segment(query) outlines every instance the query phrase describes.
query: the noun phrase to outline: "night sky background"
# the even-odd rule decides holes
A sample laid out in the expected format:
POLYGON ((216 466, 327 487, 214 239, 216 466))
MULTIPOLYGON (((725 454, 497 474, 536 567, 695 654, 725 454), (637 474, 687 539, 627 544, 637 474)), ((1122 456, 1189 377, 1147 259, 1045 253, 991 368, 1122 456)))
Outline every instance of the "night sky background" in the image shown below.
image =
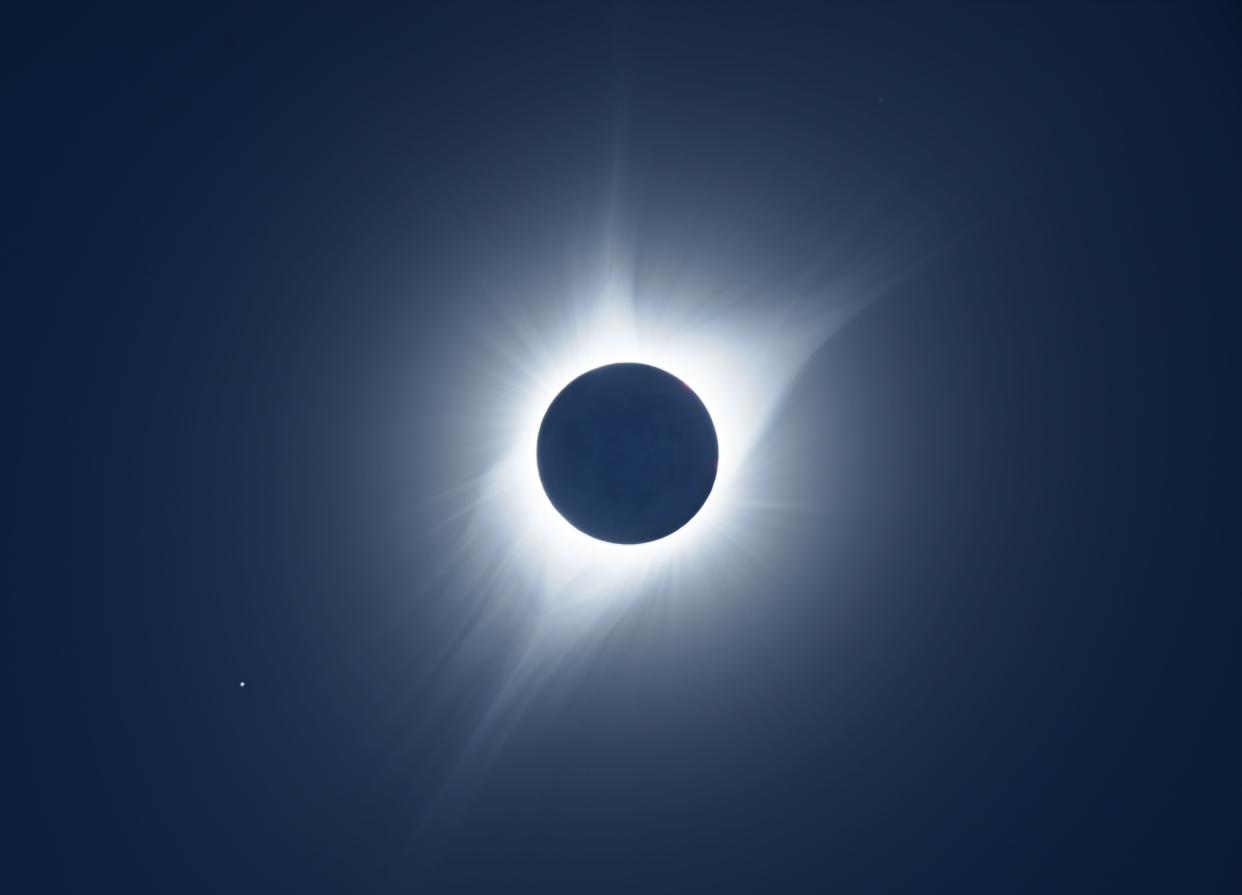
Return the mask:
POLYGON ((428 9, 396 7, 69 7, 9 17, 4 30, 7 462, 5 856, 0 887, 9 892, 1225 892, 1239 886, 1238 286, 1242 184, 1242 18, 1231 4, 788 6, 521 4, 428 9), (530 282, 561 266, 619 204, 641 256, 746 281, 749 304, 810 268, 893 282, 805 365, 756 451, 780 457, 781 484, 813 510, 777 519, 748 598, 702 595, 677 613, 643 599, 525 706, 506 742, 430 836, 427 811, 504 671, 523 603, 492 620, 484 649, 446 656, 446 645, 476 621, 469 593, 427 572, 457 538, 451 487, 480 463, 468 390, 497 317, 478 280, 530 282))

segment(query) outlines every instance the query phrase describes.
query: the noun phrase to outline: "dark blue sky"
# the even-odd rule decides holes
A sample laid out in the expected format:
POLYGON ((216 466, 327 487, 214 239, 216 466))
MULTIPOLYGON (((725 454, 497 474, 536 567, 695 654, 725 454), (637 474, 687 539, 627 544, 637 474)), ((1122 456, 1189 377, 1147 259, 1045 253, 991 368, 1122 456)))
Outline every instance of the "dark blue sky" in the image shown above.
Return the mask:
POLYGON ((5 44, 8 374, 11 532, 6 595, 8 816, 3 889, 14 892, 970 892, 1233 891, 1238 889, 1237 267, 1242 191, 1242 32, 1236 7, 1207 5, 680 6, 482 5, 460 12, 356 8, 67 8, 10 19, 5 44), (892 283, 801 370, 758 450, 782 457, 780 489, 814 511, 773 519, 744 599, 696 600, 675 612, 643 599, 533 696, 436 837, 419 834, 478 717, 497 690, 524 624, 522 596, 482 620, 470 589, 431 572, 464 538, 449 485, 474 473, 487 421, 458 386, 491 363, 473 347, 504 331, 479 282, 537 282, 617 208, 643 264, 719 276, 749 305, 808 275, 892 283), (486 648, 452 652, 465 630, 482 625, 486 648))

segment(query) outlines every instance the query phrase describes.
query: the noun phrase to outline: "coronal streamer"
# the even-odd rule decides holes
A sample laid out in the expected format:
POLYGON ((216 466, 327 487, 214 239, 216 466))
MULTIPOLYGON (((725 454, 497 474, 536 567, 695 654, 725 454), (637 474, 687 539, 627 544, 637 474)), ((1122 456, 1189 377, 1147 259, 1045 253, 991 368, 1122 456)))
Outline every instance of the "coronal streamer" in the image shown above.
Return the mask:
POLYGON ((469 628, 454 638, 454 653, 465 660, 491 654, 500 629, 522 642, 506 651, 510 661, 476 720, 422 829, 429 834, 452 820, 530 701, 585 655, 637 599, 661 602, 678 614, 745 587, 764 566, 764 548, 773 514, 807 510, 770 489, 770 482, 815 472, 774 468, 791 461, 786 451, 755 451, 789 386, 809 359, 842 325, 882 292, 882 286, 837 291, 816 282, 785 295, 777 288, 730 292, 726 283, 670 276, 646 268, 639 289, 632 265, 616 262, 619 252, 609 245, 600 264, 527 292, 510 284, 495 290, 495 312, 480 331, 486 363, 480 366, 467 404, 481 421, 488 458, 478 477, 457 487, 468 489, 468 511, 459 549, 443 571, 474 599, 469 628), (586 371, 624 362, 651 365, 691 384, 712 418, 718 439, 718 470, 708 500, 685 525, 661 539, 637 544, 609 543, 580 532, 555 509, 541 485, 537 460, 538 432, 546 411, 564 386, 586 371))

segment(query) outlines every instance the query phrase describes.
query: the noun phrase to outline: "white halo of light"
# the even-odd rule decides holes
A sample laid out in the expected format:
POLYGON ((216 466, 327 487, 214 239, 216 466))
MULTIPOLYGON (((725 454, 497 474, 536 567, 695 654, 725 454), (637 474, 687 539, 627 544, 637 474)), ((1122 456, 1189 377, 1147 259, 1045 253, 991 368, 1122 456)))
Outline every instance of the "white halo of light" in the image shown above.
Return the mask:
POLYGON ((806 361, 849 316, 845 311, 797 310, 797 302, 776 303, 781 313, 743 308, 712 316, 689 312, 712 304, 682 290, 675 300, 638 302, 627 276, 612 275, 590 296, 567 301, 568 319, 525 321, 510 308, 510 327, 501 326, 492 357, 496 364, 492 403, 496 421, 493 464, 482 480, 472 516, 470 540, 476 549, 511 558, 507 564, 537 596, 545 622, 585 603, 596 604, 584 616, 593 617, 607 604, 611 609, 649 588, 654 579, 686 580, 694 568, 745 548, 744 515, 764 497, 755 487, 751 454, 784 393, 806 361), (681 379, 700 397, 712 419, 720 446, 717 478, 705 504, 683 527, 662 539, 633 546, 599 541, 573 527, 551 504, 540 482, 536 458, 537 434, 549 404, 569 382, 588 370, 621 361, 653 365, 681 379))
POLYGON ((470 663, 487 661, 503 639, 507 662, 421 825, 421 836, 449 828, 530 703, 592 650, 637 599, 661 614, 710 613, 709 602, 760 590, 775 571, 768 553, 780 527, 771 523, 814 511, 789 490, 788 483, 816 473, 800 464, 829 462, 827 451, 793 461, 768 431, 782 400, 804 366, 832 335, 898 280, 858 280, 833 291, 813 269, 791 290, 742 288, 713 276, 662 275, 658 265, 647 264, 638 288, 633 266, 614 262, 619 254, 606 238, 600 264, 572 270, 559 282, 543 276, 525 290, 517 279, 480 284, 485 300, 470 316, 487 324, 473 327, 458 382, 459 433, 463 470, 478 470, 471 479, 451 484, 443 495, 461 509, 449 515, 459 535, 429 577, 454 580, 453 591, 464 596, 463 623, 448 639, 447 653, 470 663), (627 546, 598 540, 574 528, 554 507, 543 490, 537 466, 537 437, 546 409, 567 384, 589 370, 621 361, 650 364, 678 377, 700 397, 712 418, 719 444, 718 476, 703 508, 680 529, 657 541, 627 546))

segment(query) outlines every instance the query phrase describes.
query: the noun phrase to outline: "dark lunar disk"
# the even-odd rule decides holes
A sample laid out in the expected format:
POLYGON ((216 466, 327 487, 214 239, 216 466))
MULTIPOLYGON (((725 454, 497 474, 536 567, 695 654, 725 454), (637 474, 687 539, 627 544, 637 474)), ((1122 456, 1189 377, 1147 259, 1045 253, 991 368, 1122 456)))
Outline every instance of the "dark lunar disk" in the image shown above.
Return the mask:
POLYGON ((702 402, 684 382, 657 368, 645 364, 623 363, 596 368, 578 377, 563 389, 546 412, 538 435, 537 456, 541 482, 552 504, 574 527, 595 538, 613 543, 634 544, 661 539, 685 525, 702 507, 713 487, 717 471, 718 445, 714 424, 702 402))

